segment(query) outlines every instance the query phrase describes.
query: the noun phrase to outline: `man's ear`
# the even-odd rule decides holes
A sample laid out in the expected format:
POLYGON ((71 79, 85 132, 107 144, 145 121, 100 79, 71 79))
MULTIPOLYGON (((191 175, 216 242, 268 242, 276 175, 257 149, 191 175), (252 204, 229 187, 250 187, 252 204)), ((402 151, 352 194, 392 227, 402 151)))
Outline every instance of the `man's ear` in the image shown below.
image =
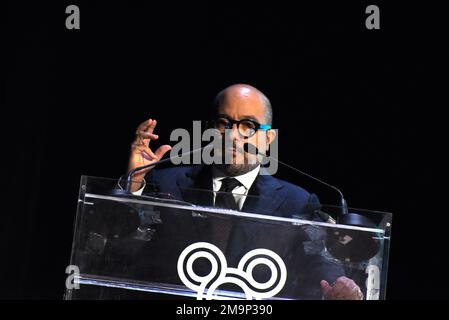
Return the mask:
POLYGON ((274 129, 269 129, 271 130, 267 130, 266 135, 267 133, 267 149, 269 149, 269 145, 276 139, 277 133, 274 129))

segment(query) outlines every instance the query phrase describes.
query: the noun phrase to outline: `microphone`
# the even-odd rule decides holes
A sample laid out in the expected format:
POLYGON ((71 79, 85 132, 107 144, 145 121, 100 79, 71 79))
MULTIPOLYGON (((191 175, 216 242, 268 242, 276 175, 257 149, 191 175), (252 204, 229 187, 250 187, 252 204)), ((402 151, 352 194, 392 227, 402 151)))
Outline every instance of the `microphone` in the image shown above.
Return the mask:
POLYGON ((187 155, 189 155, 203 150, 209 147, 213 147, 213 143, 211 143, 207 145, 206 146, 189 151, 182 154, 160 160, 156 162, 138 167, 135 168, 129 171, 128 172, 126 176, 126 192, 131 194, 132 177, 136 172, 152 167, 154 167, 163 163, 165 163, 177 158, 181 158, 187 155))
MULTIPOLYGON (((245 143, 244 146, 244 151, 256 155, 260 154, 261 155, 270 159, 272 159, 285 166, 293 170, 314 180, 320 183, 325 185, 334 190, 340 195, 340 200, 342 212, 341 211, 342 215, 344 215, 348 214, 348 208, 346 200, 344 198, 343 194, 339 189, 334 186, 327 183, 311 175, 297 169, 292 166, 285 163, 277 159, 272 157, 265 154, 260 153, 258 148, 254 145, 249 143, 245 143)), ((331 217, 329 215, 329 217, 325 219, 326 221, 330 218, 334 221, 336 220, 331 217)))
POLYGON ((315 194, 311 194, 309 199, 309 203, 307 205, 308 209, 313 211, 320 216, 322 220, 328 223, 335 224, 337 223, 335 219, 331 216, 325 212, 320 210, 321 209, 321 205, 319 201, 317 196, 315 194))

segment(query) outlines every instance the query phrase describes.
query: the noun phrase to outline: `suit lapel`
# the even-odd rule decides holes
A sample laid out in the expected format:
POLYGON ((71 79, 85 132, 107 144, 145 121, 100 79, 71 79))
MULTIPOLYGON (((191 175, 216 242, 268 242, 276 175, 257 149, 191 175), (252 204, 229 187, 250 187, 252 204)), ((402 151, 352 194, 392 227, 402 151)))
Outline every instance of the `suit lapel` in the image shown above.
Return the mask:
POLYGON ((197 205, 209 206, 213 206, 212 181, 212 174, 210 166, 203 165, 199 166, 194 166, 188 171, 186 173, 179 176, 178 177, 176 182, 181 194, 184 201, 187 201, 197 205))
POLYGON ((283 186, 275 179, 269 175, 259 175, 248 192, 249 197, 245 201, 243 206, 242 211, 253 213, 259 213, 263 214, 276 215, 276 212, 279 208, 284 198, 278 191, 283 186))
MULTIPOLYGON (((246 212, 268 214, 274 216, 285 198, 286 197, 277 191, 283 187, 276 179, 269 175, 261 175, 259 174, 249 191, 243 206, 242 211, 246 212)), ((184 174, 178 176, 176 182, 180 190, 183 200, 199 205, 208 206, 213 206, 212 167, 207 165, 202 165, 198 166, 194 166, 184 174)))

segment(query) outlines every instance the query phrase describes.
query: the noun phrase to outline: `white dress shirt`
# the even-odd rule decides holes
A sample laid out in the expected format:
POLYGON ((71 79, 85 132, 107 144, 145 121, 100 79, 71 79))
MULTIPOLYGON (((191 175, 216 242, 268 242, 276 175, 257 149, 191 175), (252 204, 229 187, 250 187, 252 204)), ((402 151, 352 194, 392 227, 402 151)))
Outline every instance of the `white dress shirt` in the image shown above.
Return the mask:
MULTIPOLYGON (((232 177, 239 181, 241 185, 233 189, 232 192, 240 210, 241 210, 248 194, 250 188, 259 174, 260 166, 257 167, 250 171, 244 174, 237 176, 232 177)), ((229 177, 224 175, 224 174, 213 166, 213 173, 212 171, 213 179, 214 202, 215 204, 215 198, 216 194, 220 189, 222 184, 222 180, 229 177)))

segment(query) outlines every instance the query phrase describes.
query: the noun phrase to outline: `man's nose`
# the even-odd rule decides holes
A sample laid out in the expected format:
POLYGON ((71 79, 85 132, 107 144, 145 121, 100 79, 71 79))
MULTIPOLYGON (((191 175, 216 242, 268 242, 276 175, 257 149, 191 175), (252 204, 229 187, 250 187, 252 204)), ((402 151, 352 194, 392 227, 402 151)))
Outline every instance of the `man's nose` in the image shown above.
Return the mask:
POLYGON ((240 135, 238 127, 238 124, 234 123, 232 126, 231 130, 230 131, 230 138, 234 141, 240 139, 240 135))

